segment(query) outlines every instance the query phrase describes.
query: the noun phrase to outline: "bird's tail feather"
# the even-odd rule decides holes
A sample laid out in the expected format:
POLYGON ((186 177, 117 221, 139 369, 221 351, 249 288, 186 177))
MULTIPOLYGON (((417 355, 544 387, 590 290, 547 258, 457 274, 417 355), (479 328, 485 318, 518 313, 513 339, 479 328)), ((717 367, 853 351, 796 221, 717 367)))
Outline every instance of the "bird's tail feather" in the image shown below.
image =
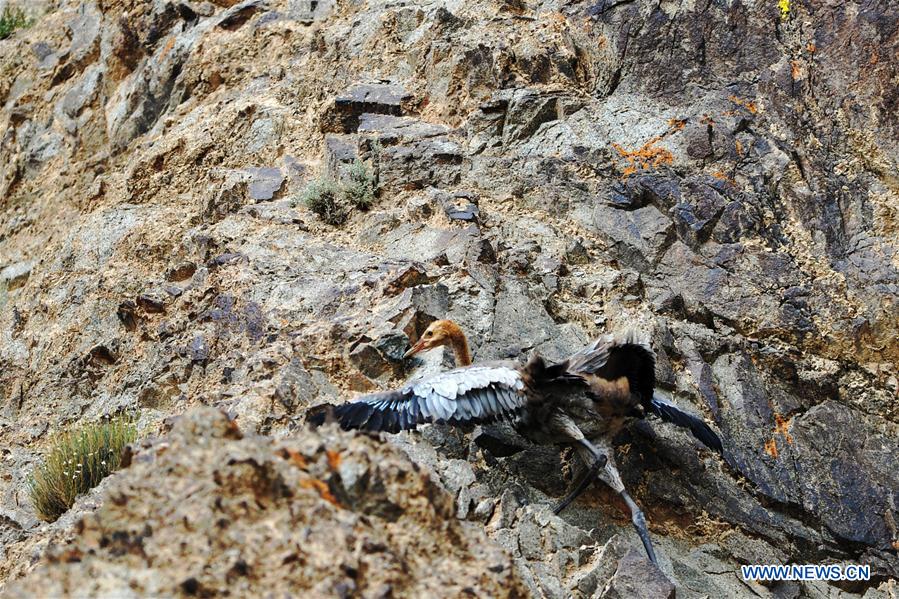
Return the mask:
POLYGON ((723 455, 723 446, 719 437, 703 420, 696 416, 683 411, 675 405, 655 395, 651 402, 651 411, 665 421, 690 430, 693 436, 709 448, 723 455))

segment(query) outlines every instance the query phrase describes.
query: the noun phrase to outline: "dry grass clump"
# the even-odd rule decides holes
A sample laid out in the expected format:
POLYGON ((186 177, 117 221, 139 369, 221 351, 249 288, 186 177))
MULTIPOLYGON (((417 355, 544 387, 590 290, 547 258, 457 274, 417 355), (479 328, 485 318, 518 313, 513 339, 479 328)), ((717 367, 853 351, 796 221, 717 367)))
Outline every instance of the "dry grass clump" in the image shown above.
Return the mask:
POLYGON ((339 226, 345 222, 353 209, 367 211, 374 202, 376 194, 376 181, 366 164, 357 159, 345 172, 342 184, 324 177, 310 183, 301 195, 298 202, 305 205, 326 223, 335 226, 339 226))
POLYGON ((346 180, 343 186, 343 192, 346 199, 354 208, 361 210, 368 210, 374 202, 376 189, 375 180, 365 163, 357 159, 353 163, 346 172, 346 180))
POLYGON ((31 499, 38 517, 46 521, 55 521, 72 506, 77 496, 90 490, 119 467, 124 447, 134 441, 137 435, 136 418, 132 415, 121 415, 95 423, 88 424, 72 431, 63 432, 57 436, 49 453, 33 473, 29 482, 31 499))
POLYGON ((320 179, 310 183, 300 197, 299 202, 304 204, 314 213, 326 223, 335 226, 343 224, 349 216, 349 207, 343 200, 340 187, 335 181, 328 179, 320 179))

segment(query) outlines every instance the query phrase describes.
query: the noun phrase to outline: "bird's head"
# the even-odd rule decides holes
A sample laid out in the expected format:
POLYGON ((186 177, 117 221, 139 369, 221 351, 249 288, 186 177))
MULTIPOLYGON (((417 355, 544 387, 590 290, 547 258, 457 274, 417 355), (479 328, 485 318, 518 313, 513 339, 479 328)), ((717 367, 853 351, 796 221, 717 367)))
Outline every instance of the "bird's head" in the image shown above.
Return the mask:
POLYGON ((438 320, 431 323, 415 344, 404 354, 403 358, 408 358, 423 351, 429 350, 441 346, 451 346, 460 339, 464 340, 464 334, 459 326, 455 323, 449 320, 438 320))

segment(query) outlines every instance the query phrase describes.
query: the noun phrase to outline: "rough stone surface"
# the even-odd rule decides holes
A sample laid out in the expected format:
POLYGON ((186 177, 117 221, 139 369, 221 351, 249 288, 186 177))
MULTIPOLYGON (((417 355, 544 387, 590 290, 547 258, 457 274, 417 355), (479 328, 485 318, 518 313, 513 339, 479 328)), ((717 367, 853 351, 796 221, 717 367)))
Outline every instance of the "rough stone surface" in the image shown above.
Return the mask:
POLYGON ((245 595, 271 588, 320 596, 461 595, 566 597, 667 595, 672 584, 678 597, 895 597, 899 546, 899 401, 899 190, 897 184, 899 9, 893 1, 771 2, 542 1, 312 2, 304 0, 219 0, 208 2, 62 0, 32 4, 37 21, 0 44, 0 587, 19 596, 92 584, 96 594, 153 594, 232 592, 245 595), (662 576, 648 574, 623 504, 606 489, 593 489, 558 518, 547 508, 570 484, 567 462, 553 448, 512 448, 508 429, 456 431, 439 427, 383 438, 305 429, 306 410, 451 367, 450 352, 434 351, 404 362, 400 356, 433 320, 447 316, 464 326, 477 361, 540 353, 558 360, 602 332, 632 326, 648 332, 657 351, 660 391, 713 423, 724 437, 725 459, 710 455, 685 433, 650 419, 618 438, 620 467, 656 538, 662 576), (54 524, 39 524, 28 501, 26 480, 56 431, 121 409, 139 409, 145 442, 130 467, 113 476, 54 524), (311 178, 339 175, 356 158, 368 164, 380 190, 374 205, 333 228, 294 200, 311 178), (873 580, 856 584, 743 582, 740 564, 769 563, 870 563, 873 580), (225 411, 248 438, 241 440, 170 430, 172 418, 205 406, 225 411), (350 490, 334 507, 278 450, 299 450, 315 473, 350 490), (230 510, 227 527, 196 527, 162 515, 183 502, 206 516, 230 510), (307 561, 292 557, 299 534, 316 543, 327 526, 339 534, 340 559, 310 545, 307 561), (329 470, 319 446, 357 456, 329 470), (380 491, 369 486, 381 457, 390 466, 380 491), (215 506, 210 489, 221 484, 232 502, 215 506), (280 562, 258 549, 268 541, 283 549, 280 562))
MULTIPOLYGON (((407 596, 463 595, 490 596, 525 596, 514 576, 511 558, 488 542, 482 527, 455 519, 452 497, 394 448, 360 437, 306 434, 300 439, 241 438, 241 432, 221 412, 206 407, 178 420, 168 437, 136 452, 131 465, 106 486, 103 506, 77 523, 77 541, 51 551, 33 576, 52 571, 40 589, 45 596, 132 596, 302 594, 310 595, 407 596)), ((32 597, 35 590, 26 580, 5 589, 7 597, 32 597)))
POLYGON ((323 119, 322 124, 323 131, 350 133, 355 132, 360 126, 360 116, 375 114, 401 116, 411 104, 412 95, 405 91, 402 86, 383 83, 355 83, 335 97, 333 105, 323 119))

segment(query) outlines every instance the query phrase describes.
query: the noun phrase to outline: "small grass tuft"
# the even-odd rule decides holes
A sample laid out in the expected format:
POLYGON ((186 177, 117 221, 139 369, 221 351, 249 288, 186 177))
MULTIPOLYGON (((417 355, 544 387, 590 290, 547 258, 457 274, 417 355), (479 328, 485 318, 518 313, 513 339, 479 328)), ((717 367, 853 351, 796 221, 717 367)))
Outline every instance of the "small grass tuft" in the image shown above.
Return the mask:
POLYGON ((367 166, 361 161, 356 159, 346 172, 346 180, 343 186, 343 193, 349 204, 360 210, 368 210, 374 202, 375 196, 375 181, 367 166))
POLYGON ((136 418, 132 415, 120 415, 100 422, 85 425, 75 430, 61 433, 55 440, 49 453, 33 473, 29 481, 31 499, 38 517, 49 522, 55 521, 72 506, 77 496, 86 492, 98 485, 103 479, 119 467, 124 447, 135 440, 137 435, 136 418))
POLYGON ((11 36, 13 32, 19 29, 27 27, 31 25, 31 21, 23 9, 18 7, 6 6, 0 14, 0 40, 3 40, 11 36))
POLYGON ((295 204, 302 203, 329 225, 338 226, 346 222, 352 210, 368 210, 374 202, 377 188, 375 179, 365 163, 357 159, 344 173, 344 182, 340 183, 328 178, 320 178, 310 183, 303 192, 295 204))
POLYGON ((349 209, 343 200, 340 186, 331 179, 320 179, 310 183, 300 197, 301 202, 328 224, 336 226, 343 224, 347 220, 349 213, 349 209))

